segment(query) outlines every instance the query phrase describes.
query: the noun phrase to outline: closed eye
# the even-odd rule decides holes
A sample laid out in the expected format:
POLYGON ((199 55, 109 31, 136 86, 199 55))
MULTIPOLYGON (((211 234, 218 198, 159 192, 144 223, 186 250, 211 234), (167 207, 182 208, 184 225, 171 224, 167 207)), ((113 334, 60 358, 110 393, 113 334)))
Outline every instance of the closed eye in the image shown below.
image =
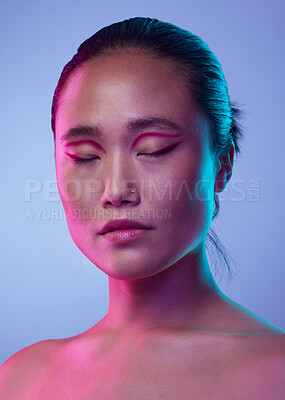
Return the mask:
MULTIPOLYGON (((176 144, 168 146, 165 148, 152 153, 141 153, 137 155, 142 155, 148 158, 162 157, 165 156, 173 150, 180 142, 176 143, 176 144)), ((101 158, 97 156, 89 158, 79 158, 71 154, 67 153, 66 154, 73 160, 71 161, 75 164, 85 164, 89 163, 94 162, 98 159, 100 159, 101 158)))
POLYGON ((99 159, 99 157, 91 157, 93 158, 79 159, 73 159, 74 163, 77 164, 82 163, 80 164, 84 163, 87 163, 92 161, 96 161, 94 160, 99 159))
POLYGON ((177 143, 169 146, 156 152, 150 153, 141 153, 138 155, 143 155, 148 158, 157 157, 161 157, 168 154, 170 152, 181 142, 179 142, 177 143))
POLYGON ((71 159, 73 163, 78 164, 83 164, 91 162, 96 160, 100 158, 96 156, 95 157, 87 158, 79 158, 71 154, 67 153, 66 153, 71 159))

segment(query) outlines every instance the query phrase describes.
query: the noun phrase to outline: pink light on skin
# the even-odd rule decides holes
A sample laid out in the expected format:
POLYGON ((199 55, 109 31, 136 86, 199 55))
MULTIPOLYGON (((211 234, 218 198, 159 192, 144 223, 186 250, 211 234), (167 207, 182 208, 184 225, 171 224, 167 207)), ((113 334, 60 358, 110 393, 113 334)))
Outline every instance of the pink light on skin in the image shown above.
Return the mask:
MULTIPOLYGON (((172 134, 157 132, 147 132, 149 133, 144 133, 137 137, 134 141, 131 148, 132 149, 141 142, 144 138, 148 136, 153 137, 151 136, 166 137, 177 137, 182 136, 178 133, 176 134, 172 134)), ((83 144, 87 144, 105 153, 107 153, 105 151, 99 143, 91 139, 83 139, 78 141, 70 142, 64 144, 65 147, 82 145, 83 144)))
MULTIPOLYGON (((207 228, 211 223, 213 201, 201 201, 197 196, 189 200, 189 192, 184 185, 180 191, 181 182, 185 181, 193 194, 198 182, 204 178, 213 182, 211 189, 213 195, 216 172, 209 146, 209 137, 206 121, 196 112, 185 86, 184 79, 160 60, 154 60, 143 54, 118 54, 99 57, 86 65, 72 75, 62 95, 57 117, 57 143, 64 143, 68 138, 68 146, 89 143, 93 146, 97 140, 105 147, 101 139, 107 131, 109 143, 128 143, 128 149, 142 147, 144 138, 148 142, 161 141, 163 147, 182 140, 183 144, 169 156, 153 162, 145 158, 143 164, 138 163, 131 169, 129 161, 121 157, 122 167, 118 169, 109 159, 105 161, 106 169, 97 171, 80 169, 68 164, 60 147, 57 153, 57 168, 60 193, 68 195, 62 197, 69 229, 76 245, 90 261, 109 276, 109 305, 108 316, 103 323, 104 327, 123 334, 136 336, 149 329, 164 327, 185 326, 196 328, 205 322, 205 326, 217 326, 214 303, 218 296, 215 291, 216 285, 209 272, 204 243, 207 228), (155 229, 143 233, 140 238, 127 243, 107 246, 106 240, 95 234, 97 227, 106 219, 121 218, 131 211, 140 213, 134 220, 142 220, 155 229), (123 191, 122 181, 137 181, 137 196, 125 197, 128 191, 123 191), (75 179, 82 184, 83 195, 73 201, 73 192, 66 190, 75 179), (95 176, 103 190, 92 192, 86 183, 95 176), (166 194, 166 182, 171 182, 171 193, 179 193, 177 201, 166 194), (85 126, 84 121, 89 121, 93 114, 100 125, 96 127, 85 126), (159 210, 171 210, 171 218, 159 218, 159 210), (76 219, 77 211, 88 210, 90 217, 76 219), (161 119, 173 120, 173 124, 162 124, 161 119), (157 195, 150 198, 154 185, 157 189, 157 195), (205 316, 203 305, 210 305, 205 316), (76 122, 82 124, 77 127, 69 128, 76 122), (94 209, 98 218, 91 218, 94 209), (150 209, 151 217, 145 217, 150 209), (80 139, 91 139, 89 142, 80 139), (175 267, 167 268, 175 263, 175 267)), ((125 233, 112 233, 117 236, 125 233)))
POLYGON ((105 150, 101 147, 101 145, 93 140, 89 139, 83 139, 78 141, 72 142, 67 143, 63 146, 67 147, 72 146, 76 146, 84 144, 86 144, 90 145, 99 150, 104 152, 105 154, 105 150))
POLYGON ((179 133, 175 134, 169 134, 158 132, 152 132, 148 133, 144 133, 137 137, 134 141, 132 145, 132 150, 144 137, 148 136, 152 136, 169 137, 179 137, 180 135, 179 133))

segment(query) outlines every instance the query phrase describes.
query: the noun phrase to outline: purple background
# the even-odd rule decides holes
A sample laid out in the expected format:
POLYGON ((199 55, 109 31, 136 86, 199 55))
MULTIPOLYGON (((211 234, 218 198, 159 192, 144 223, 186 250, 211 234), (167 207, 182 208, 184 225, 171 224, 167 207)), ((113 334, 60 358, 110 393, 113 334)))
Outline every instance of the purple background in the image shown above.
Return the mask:
POLYGON ((284 247, 284 149, 285 145, 284 116, 284 3, 280 1, 241 0, 237 2, 204 0, 166 2, 164 7, 152 0, 140 2, 111 0, 107 3, 83 0, 76 3, 52 0, 47 2, 30 1, 2 3, 0 12, 1 20, 1 217, 0 341, 1 345, 0 363, 20 349, 40 340, 72 336, 89 328, 106 314, 108 307, 108 277, 88 261, 75 246, 68 231, 62 207, 56 192, 53 139, 50 124, 50 109, 53 92, 63 66, 72 56, 81 42, 104 26, 133 16, 148 16, 174 23, 202 37, 219 58, 224 70, 232 100, 237 100, 248 113, 244 122, 245 136, 242 155, 235 162, 233 177, 224 193, 220 197, 221 208, 216 231, 225 242, 239 269, 238 275, 234 282, 228 285, 226 280, 217 281, 224 293, 237 302, 274 324, 285 330, 284 287, 285 276, 284 247), (43 188, 28 201, 25 197, 25 184, 26 180, 36 180, 43 188), (57 201, 50 201, 43 185, 54 187, 55 192, 51 196, 57 201), (253 182, 257 183, 257 198, 253 196, 253 182), (37 210, 45 211, 45 218, 37 216, 37 210), (53 220, 48 214, 52 210, 58 213, 53 220), (29 209, 33 217, 32 221, 25 218, 29 209))

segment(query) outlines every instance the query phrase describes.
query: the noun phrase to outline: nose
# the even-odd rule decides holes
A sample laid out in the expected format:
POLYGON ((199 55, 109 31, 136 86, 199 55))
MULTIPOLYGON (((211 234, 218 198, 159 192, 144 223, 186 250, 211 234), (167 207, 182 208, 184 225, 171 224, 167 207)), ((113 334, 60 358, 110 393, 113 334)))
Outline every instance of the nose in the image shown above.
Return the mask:
POLYGON ((139 201, 139 199, 137 187, 137 183, 133 176, 131 176, 131 172, 133 168, 123 155, 119 155, 112 158, 108 164, 107 171, 105 175, 105 180, 104 191, 102 195, 101 201, 103 206, 107 206, 111 204, 116 206, 120 206, 123 204, 137 204, 139 201))

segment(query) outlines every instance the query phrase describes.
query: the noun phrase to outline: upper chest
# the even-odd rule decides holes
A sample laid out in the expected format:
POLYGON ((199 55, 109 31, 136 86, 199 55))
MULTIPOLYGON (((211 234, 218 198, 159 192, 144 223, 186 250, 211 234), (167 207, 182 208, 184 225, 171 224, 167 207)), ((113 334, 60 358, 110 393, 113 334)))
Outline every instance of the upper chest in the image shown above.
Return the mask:
POLYGON ((204 398, 241 400, 240 399, 264 398, 266 390, 270 390, 270 385, 266 384, 262 389, 262 384, 269 377, 264 368, 263 355, 260 351, 260 343, 255 341, 247 342, 218 337, 212 338, 193 338, 178 337, 174 340, 154 340, 150 342, 129 342, 108 344, 102 343, 91 356, 87 349, 78 344, 61 361, 54 370, 50 377, 50 384, 43 385, 39 391, 42 400, 53 398, 67 399, 74 398, 81 400, 105 400, 162 399, 200 400, 204 398))

